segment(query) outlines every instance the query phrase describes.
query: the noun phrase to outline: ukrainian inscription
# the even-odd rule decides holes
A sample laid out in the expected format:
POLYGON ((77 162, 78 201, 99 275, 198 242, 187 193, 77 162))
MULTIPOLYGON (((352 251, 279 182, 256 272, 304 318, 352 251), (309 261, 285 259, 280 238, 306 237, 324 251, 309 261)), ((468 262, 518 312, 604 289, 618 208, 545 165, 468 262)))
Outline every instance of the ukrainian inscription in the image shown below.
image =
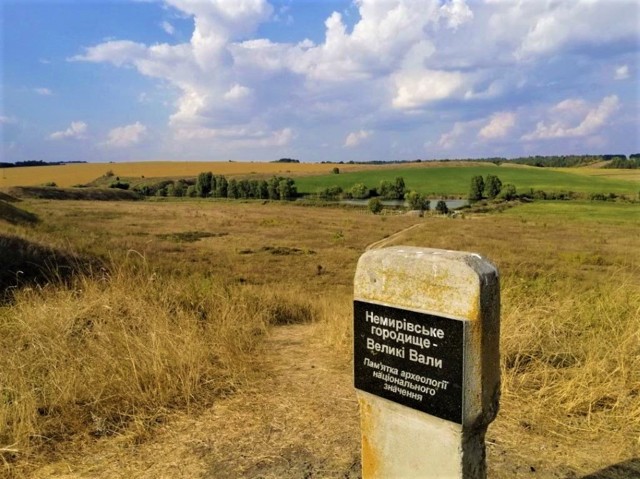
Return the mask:
POLYGON ((360 301, 354 301, 354 375, 356 388, 440 418, 462 424, 463 364, 463 351, 464 321, 447 318, 360 301))

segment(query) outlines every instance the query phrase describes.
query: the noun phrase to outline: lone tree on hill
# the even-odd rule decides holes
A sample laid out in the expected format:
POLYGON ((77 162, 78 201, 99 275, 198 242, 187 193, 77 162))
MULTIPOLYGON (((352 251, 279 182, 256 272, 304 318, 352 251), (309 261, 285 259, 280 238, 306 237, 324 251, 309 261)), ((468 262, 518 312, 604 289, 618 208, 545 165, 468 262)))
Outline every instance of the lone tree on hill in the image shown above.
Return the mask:
POLYGON ((468 201, 473 202, 478 201, 482 199, 484 190, 484 181, 482 176, 479 175, 472 177, 471 181, 470 192, 469 190, 468 201))

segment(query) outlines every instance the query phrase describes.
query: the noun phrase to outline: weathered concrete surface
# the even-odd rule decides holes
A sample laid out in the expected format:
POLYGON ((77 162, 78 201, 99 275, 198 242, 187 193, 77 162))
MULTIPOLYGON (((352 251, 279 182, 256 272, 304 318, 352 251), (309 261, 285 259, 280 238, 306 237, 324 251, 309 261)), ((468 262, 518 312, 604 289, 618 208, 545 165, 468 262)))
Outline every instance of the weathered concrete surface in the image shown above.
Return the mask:
POLYGON ((354 299, 465 321, 463 381, 463 417, 461 425, 428 415, 362 391, 357 391, 361 414, 363 457, 363 478, 458 478, 473 479, 486 477, 484 437, 487 426, 497 415, 500 380, 499 357, 499 282, 497 269, 477 254, 412 247, 393 247, 365 252, 359 260, 354 283, 354 299))

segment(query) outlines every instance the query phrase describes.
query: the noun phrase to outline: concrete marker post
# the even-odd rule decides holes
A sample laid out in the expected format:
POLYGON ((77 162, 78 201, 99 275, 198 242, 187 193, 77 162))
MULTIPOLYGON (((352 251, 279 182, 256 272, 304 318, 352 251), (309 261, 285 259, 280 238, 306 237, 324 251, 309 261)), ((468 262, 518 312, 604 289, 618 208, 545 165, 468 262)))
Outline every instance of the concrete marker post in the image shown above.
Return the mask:
POLYGON ((365 252, 359 260, 354 281, 354 379, 361 415, 363 479, 416 478, 448 478, 481 479, 486 477, 484 436, 488 425, 497 415, 500 385, 499 348, 499 280, 497 268, 477 254, 413 247, 392 247, 365 252))

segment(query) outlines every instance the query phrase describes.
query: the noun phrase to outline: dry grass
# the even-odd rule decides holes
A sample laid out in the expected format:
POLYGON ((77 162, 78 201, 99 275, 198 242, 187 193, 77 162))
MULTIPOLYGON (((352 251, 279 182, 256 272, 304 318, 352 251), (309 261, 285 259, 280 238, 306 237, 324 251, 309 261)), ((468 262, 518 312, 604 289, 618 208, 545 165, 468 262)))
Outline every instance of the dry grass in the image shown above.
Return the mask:
MULTIPOLYGON (((21 186, 33 186, 42 185, 49 182, 54 182, 60 187, 70 187, 75 185, 88 183, 110 172, 115 176, 131 178, 180 177, 194 177, 204 171, 211 171, 216 174, 229 176, 258 174, 263 175, 317 174, 330 173, 335 165, 312 163, 275 163, 253 162, 202 162, 196 161, 174 162, 152 161, 154 162, 98 163, 75 164, 48 166, 7 168, 2 170, 0 177, 0 187, 21 186)), ((341 170, 355 169, 358 165, 339 165, 341 170)))
MULTIPOLYGON (((637 457, 640 452, 640 285, 640 227, 635 207, 628 206, 624 215, 616 205, 590 206, 591 210, 582 215, 581 205, 575 204, 575 217, 552 214, 556 205, 549 204, 547 217, 540 206, 523 207, 500 216, 488 216, 462 220, 433 219, 392 239, 387 245, 400 244, 457 249, 478 252, 495 261, 501 273, 502 318, 501 323, 502 389, 501 411, 489 434, 493 454, 510 454, 534 469, 563 471, 567 474, 586 473, 619 461, 637 457), (611 213, 611 219, 593 213, 600 208, 611 213)), ((494 470, 493 477, 517 477, 516 470, 494 470)), ((347 335, 350 328, 344 325, 334 336, 347 335)), ((571 205, 563 205, 560 211, 571 210, 571 205)))
MULTIPOLYGON (((101 327, 128 333, 110 341, 122 360, 110 366, 104 352, 92 352, 109 370, 115 389, 144 402, 129 409, 109 403, 105 385, 76 375, 65 387, 42 389, 24 386, 35 398, 22 403, 25 420, 20 427, 33 444, 32 424, 43 424, 62 438, 67 430, 56 416, 33 414, 38 398, 82 397, 81 403, 67 402, 68 418, 77 418, 85 435, 95 433, 97 417, 111 431, 126 426, 140 428, 169 409, 206 404, 241 382, 246 374, 272 377, 271 366, 262 365, 261 334, 273 324, 318 320, 316 332, 337 364, 340 392, 351 362, 352 282, 356 261, 367 245, 388 236, 388 243, 477 251, 498 264, 502 285, 502 345, 503 393, 500 415, 489 431, 489 463, 492 478, 529 477, 534 466, 538 477, 576 477, 640 455, 640 226, 635 205, 596 204, 526 205, 499 214, 453 219, 430 217, 423 219, 395 216, 379 217, 357 211, 326 208, 303 208, 287 204, 235 203, 220 201, 192 201, 125 203, 63 203, 29 200, 20 205, 44 220, 30 229, 11 226, 12 232, 61 248, 69 245, 82 254, 109 258, 118 265, 139 257, 126 252, 133 249, 142 252, 149 266, 119 270, 99 281, 80 280, 73 287, 22 291, 19 305, 4 308, 0 316, 11 336, 2 331, 3 351, 12 351, 12 361, 21 361, 21 369, 0 367, 0 374, 12 374, 15 382, 34 369, 54 378, 61 365, 74 362, 78 341, 93 341, 101 327), (218 328, 195 337, 193 328, 204 311, 227 310, 241 319, 218 324, 207 315, 207 320, 218 328), (126 344, 140 346, 140 380, 118 384, 119 373, 136 378, 126 344), (183 366, 185 348, 200 364, 205 342, 209 361, 192 367, 183 366), (208 233, 195 242, 177 242, 171 234, 208 233), (38 348, 14 348, 28 337, 38 348), (82 321, 95 316, 101 319, 87 330, 82 321), (416 223, 420 225, 392 238, 393 233, 416 223), (182 390, 171 389, 167 383, 185 383, 182 390), (260 351, 257 361, 247 360, 251 351, 260 351), (103 408, 88 414, 94 403, 103 408), (175 343, 160 343, 176 336, 175 343)), ((246 405, 271 397, 243 387, 231 399, 234 428, 227 439, 244 438, 242 453, 258 447, 263 469, 252 471, 268 477, 268 464, 283 468, 296 450, 283 451, 270 441, 276 437, 281 445, 297 444, 292 435, 301 435, 309 462, 314 452, 356 446, 358 438, 337 437, 334 444, 320 414, 310 412, 324 399, 315 397, 300 411, 294 396, 311 390, 301 382, 298 388, 280 390, 285 409, 263 405, 254 414, 270 416, 268 431, 261 415, 248 424, 246 405), (254 443, 243 434, 242 425, 260 432, 267 442, 254 443)), ((24 442, 3 438, 0 447, 25 451, 24 442)), ((331 382, 323 375, 321 390, 331 395, 331 382)), ((342 460, 353 457, 358 451, 340 450, 342 460)), ((334 423, 353 424, 354 418, 346 415, 334 423)), ((354 414, 349 408, 335 410, 336 416, 354 414)), ((317 349, 303 350, 311 363, 317 349)), ((232 466, 218 462, 216 472, 232 466)), ((304 381, 305 374, 292 374, 296 381, 304 381)), ((274 368, 279 362, 264 356, 274 368)), ((222 449, 215 461, 225 461, 222 449)))
POLYGON ((143 435, 172 408, 200 407, 221 394, 232 391, 243 379, 249 356, 270 324, 289 324, 309 321, 313 315, 311 303, 299 294, 274 292, 258 288, 241 288, 213 278, 206 281, 162 277, 141 266, 124 265, 99 277, 80 276, 69 286, 54 285, 24 289, 16 293, 11 305, 0 309, 0 383, 0 451, 7 467, 16 459, 24 459, 82 435, 106 436, 132 428, 143 435))

